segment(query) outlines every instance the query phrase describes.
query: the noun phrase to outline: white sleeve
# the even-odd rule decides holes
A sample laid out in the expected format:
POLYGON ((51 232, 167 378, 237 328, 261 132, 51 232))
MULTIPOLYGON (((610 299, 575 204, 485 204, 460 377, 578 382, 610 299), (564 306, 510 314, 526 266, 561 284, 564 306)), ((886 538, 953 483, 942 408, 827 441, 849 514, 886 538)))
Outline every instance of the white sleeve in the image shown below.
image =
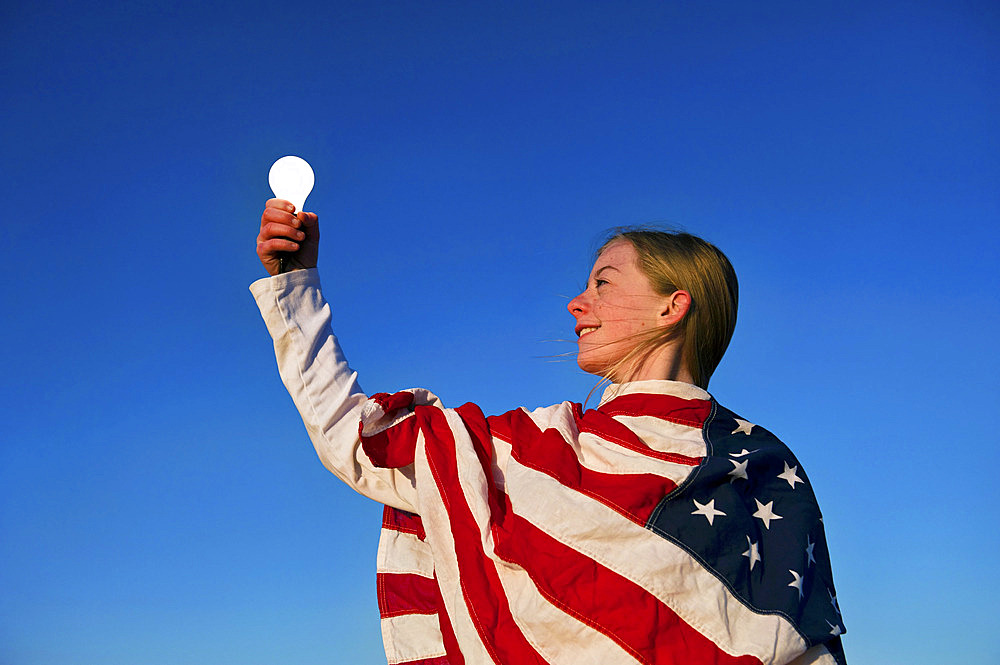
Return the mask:
POLYGON ((300 414, 316 450, 325 467, 361 494, 387 505, 411 512, 418 512, 412 466, 400 470, 374 467, 361 447, 359 436, 360 417, 367 398, 358 384, 357 373, 350 368, 332 331, 330 309, 321 292, 318 270, 312 269, 295 271, 256 281, 250 287, 273 341, 280 376, 300 414))

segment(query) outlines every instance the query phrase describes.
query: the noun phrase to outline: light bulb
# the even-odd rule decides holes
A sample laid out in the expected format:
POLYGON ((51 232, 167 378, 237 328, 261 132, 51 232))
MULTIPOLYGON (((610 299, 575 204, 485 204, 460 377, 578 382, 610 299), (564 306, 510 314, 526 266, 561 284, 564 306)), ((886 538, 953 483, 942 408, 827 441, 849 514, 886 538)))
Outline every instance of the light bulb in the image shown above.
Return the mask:
POLYGON ((306 199, 314 187, 314 173, 308 162, 298 156, 286 156, 279 159, 271 166, 268 177, 269 184, 276 198, 287 200, 295 206, 296 212, 302 211, 306 199))

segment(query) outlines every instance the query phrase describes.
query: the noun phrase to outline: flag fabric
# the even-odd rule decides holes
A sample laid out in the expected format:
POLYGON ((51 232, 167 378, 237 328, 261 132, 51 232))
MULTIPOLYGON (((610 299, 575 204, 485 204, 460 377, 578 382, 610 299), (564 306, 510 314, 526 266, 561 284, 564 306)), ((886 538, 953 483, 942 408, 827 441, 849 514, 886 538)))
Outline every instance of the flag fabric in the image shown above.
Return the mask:
POLYGON ((450 411, 431 401, 421 405, 421 390, 374 395, 364 409, 360 429, 363 448, 375 466, 412 467, 420 514, 386 507, 378 556, 378 594, 387 659, 391 665, 526 664, 845 663, 839 637, 844 631, 833 583, 821 516, 806 474, 788 448, 766 430, 736 416, 695 386, 664 381, 646 381, 610 387, 596 410, 569 403, 529 412, 523 409, 488 418, 472 403, 450 411))
POLYGON ((367 397, 332 331, 330 311, 314 268, 256 281, 251 288, 274 343, 279 372, 323 464, 353 489, 386 505, 378 556, 378 593, 387 658, 391 665, 593 665, 744 664, 845 665, 839 637, 845 629, 836 600, 820 513, 807 476, 789 450, 769 432, 719 406, 708 393, 692 385, 669 381, 641 381, 608 387, 596 410, 568 402, 532 411, 521 409, 488 418, 473 404, 447 410, 433 394, 419 389, 367 397))

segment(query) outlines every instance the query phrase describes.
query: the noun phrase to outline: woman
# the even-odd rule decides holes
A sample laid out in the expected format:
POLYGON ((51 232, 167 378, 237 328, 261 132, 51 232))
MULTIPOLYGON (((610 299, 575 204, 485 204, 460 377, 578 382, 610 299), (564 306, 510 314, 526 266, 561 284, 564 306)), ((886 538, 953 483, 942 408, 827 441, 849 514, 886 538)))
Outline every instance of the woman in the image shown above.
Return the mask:
POLYGON ((488 418, 473 404, 446 410, 434 395, 421 389, 365 396, 333 336, 317 273, 318 221, 314 213, 297 213, 289 202, 271 199, 262 216, 256 251, 271 277, 250 286, 274 341, 280 372, 325 466, 357 491, 386 505, 378 556, 378 592, 387 662, 432 665, 467 663, 796 663, 845 663, 838 636, 843 632, 819 510, 803 470, 788 449, 770 433, 718 405, 705 389, 731 338, 736 319, 737 283, 731 265, 719 249, 691 235, 635 230, 615 235, 600 250, 585 290, 567 306, 576 320, 580 367, 611 382, 596 410, 567 402, 529 412, 523 409, 488 418), (284 258, 293 270, 280 275, 284 258))

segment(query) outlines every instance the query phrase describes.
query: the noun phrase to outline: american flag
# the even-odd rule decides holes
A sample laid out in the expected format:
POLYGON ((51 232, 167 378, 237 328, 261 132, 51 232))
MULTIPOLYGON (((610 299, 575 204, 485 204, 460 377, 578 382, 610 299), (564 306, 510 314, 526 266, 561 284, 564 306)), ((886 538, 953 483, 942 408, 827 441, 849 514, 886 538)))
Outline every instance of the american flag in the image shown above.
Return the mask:
POLYGON ((422 389, 366 396, 331 330, 331 316, 315 270, 302 270, 255 282, 251 287, 272 338, 280 373, 324 465, 356 491, 387 505, 378 555, 378 589, 386 654, 391 665, 528 664, 578 665, 744 663, 845 664, 839 637, 844 631, 833 584, 821 516, 807 476, 790 451, 766 430, 723 409, 700 387, 668 381, 642 381, 609 387, 596 410, 568 402, 528 412, 525 408, 487 419, 474 404, 446 410, 436 396, 422 389))
POLYGON ((523 408, 487 419, 474 404, 445 410, 418 391, 374 395, 364 407, 359 430, 364 451, 377 468, 412 468, 418 514, 386 507, 378 556, 378 594, 387 659, 391 665, 528 664, 670 664, 775 663, 846 665, 840 641, 844 628, 836 598, 821 515, 808 478, 791 452, 773 434, 721 407, 706 392, 684 383, 649 381, 610 387, 596 410, 569 402, 529 412, 523 408))

